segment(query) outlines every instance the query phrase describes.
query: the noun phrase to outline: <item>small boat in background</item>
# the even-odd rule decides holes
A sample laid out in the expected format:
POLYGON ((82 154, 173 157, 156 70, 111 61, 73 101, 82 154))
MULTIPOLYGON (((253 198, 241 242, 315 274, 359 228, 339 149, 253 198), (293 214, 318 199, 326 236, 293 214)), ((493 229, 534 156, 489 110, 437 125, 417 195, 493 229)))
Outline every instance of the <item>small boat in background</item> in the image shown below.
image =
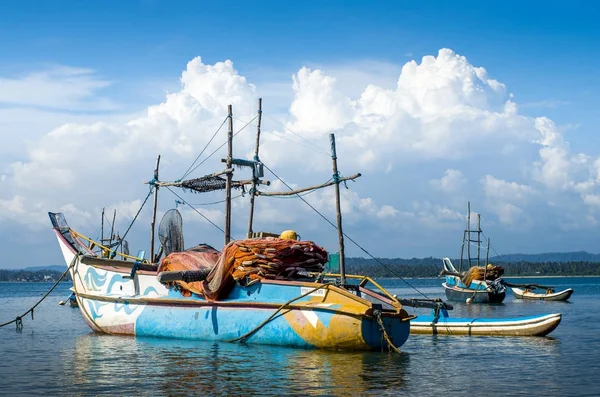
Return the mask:
MULTIPOLYGON (((489 267, 484 268, 478 266, 474 266, 464 273, 459 273, 455 268, 449 258, 443 258, 443 269, 441 274, 445 275, 446 281, 441 285, 444 287, 447 299, 451 301, 460 301, 470 303, 500 303, 505 299, 506 288, 503 283, 501 278, 490 271, 489 274, 486 274, 489 267)), ((494 268, 501 268, 499 265, 494 268)))
POLYGON ((504 271, 501 266, 494 266, 488 263, 489 249, 489 239, 487 239, 486 262, 481 267, 481 239, 482 231, 480 225, 480 215, 477 213, 477 230, 471 230, 471 219, 470 202, 468 202, 467 221, 466 229, 464 231, 458 271, 454 266, 449 258, 443 258, 443 268, 440 275, 445 275, 443 286, 448 300, 470 303, 501 303, 505 298, 506 288, 501 277, 504 271), (477 251, 477 257, 471 257, 471 246, 475 242, 477 251), (463 257, 466 251, 467 270, 463 272, 463 257), (473 240, 471 235, 476 233, 477 239, 473 240))
POLYGON ((59 305, 63 306, 66 305, 67 301, 69 303, 70 307, 74 308, 78 307, 76 296, 72 288, 71 289, 71 293, 66 300, 63 300, 59 302, 59 305))
POLYGON ((419 315, 416 319, 411 321, 410 334, 454 335, 483 336, 543 336, 547 335, 555 329, 559 324, 562 317, 560 313, 524 317, 508 318, 452 318, 442 315, 442 316, 433 314, 428 316, 419 315))
POLYGON ((525 285, 523 289, 516 287, 511 287, 513 292, 514 297, 518 299, 535 300, 561 301, 565 301, 569 299, 573 293, 573 289, 569 288, 559 292, 555 292, 554 288, 550 287, 545 287, 534 285, 525 285), (546 289, 545 293, 532 292, 532 289, 541 288, 542 289, 546 289))

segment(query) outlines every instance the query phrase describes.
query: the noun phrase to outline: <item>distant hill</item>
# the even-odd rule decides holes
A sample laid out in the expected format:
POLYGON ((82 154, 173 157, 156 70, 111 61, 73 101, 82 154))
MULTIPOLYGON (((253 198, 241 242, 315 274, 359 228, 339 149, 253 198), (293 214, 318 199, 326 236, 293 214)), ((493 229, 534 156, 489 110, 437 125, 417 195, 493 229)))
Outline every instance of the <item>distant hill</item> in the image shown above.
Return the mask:
POLYGON ((56 271, 61 273, 65 271, 67 266, 63 265, 47 265, 45 266, 38 266, 28 267, 20 270, 35 272, 38 271, 47 270, 56 271))
POLYGON ((508 254, 499 256, 491 257, 489 262, 504 262, 508 263, 521 262, 534 262, 538 263, 553 262, 600 262, 600 254, 595 254, 584 251, 579 251, 575 252, 559 252, 551 253, 529 254, 508 254))

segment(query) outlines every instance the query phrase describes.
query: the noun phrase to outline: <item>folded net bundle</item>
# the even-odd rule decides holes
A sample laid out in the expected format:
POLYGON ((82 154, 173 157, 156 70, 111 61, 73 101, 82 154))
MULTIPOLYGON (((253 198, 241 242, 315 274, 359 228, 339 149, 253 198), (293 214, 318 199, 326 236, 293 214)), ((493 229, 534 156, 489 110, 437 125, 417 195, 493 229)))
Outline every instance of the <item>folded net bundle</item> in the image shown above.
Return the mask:
MULTIPOLYGON (((181 252, 175 252, 168 255, 161 261, 158 270, 159 273, 165 271, 185 271, 192 270, 213 269, 219 260, 220 252, 208 245, 201 244, 197 246, 181 252)), ((197 282, 189 283, 182 281, 166 283, 167 286, 172 287, 178 290, 185 296, 190 296, 194 288, 194 284, 198 284, 197 282)))
POLYGON ((469 269, 462 278, 463 284, 468 287, 472 281, 476 280, 481 281, 485 279, 491 281, 495 280, 499 278, 504 274, 504 270, 501 266, 497 266, 489 264, 488 263, 487 267, 481 266, 474 266, 469 269))
MULTIPOLYGON (((299 272, 305 271, 312 272, 319 272, 323 271, 327 258, 327 251, 310 241, 300 241, 270 237, 260 239, 249 239, 230 242, 223 250, 205 280, 196 282, 186 283, 182 281, 175 282, 178 288, 184 295, 188 296, 192 293, 203 295, 207 300, 217 300, 225 295, 235 281, 242 281, 247 278, 254 280, 267 277, 272 278, 277 277, 287 279, 292 278, 299 272)), ((158 271, 171 270, 198 270, 209 264, 206 260, 206 253, 187 255, 183 253, 172 253, 164 259, 158 271), (201 259, 197 267, 192 269, 195 256, 201 259)))

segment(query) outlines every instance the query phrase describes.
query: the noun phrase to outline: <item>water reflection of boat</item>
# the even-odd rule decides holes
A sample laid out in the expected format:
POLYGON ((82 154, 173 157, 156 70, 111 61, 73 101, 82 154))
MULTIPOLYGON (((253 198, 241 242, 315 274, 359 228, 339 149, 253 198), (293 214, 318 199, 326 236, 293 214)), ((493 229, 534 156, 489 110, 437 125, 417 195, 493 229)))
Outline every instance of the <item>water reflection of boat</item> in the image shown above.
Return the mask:
POLYGON ((65 394, 77 389, 83 395, 96 395, 110 392, 121 395, 139 395, 140 390, 151 390, 153 395, 185 396, 194 395, 203 396, 226 395, 234 396, 285 395, 342 395, 346 396, 383 395, 390 391, 399 391, 406 387, 411 358, 409 354, 382 355, 375 352, 338 352, 319 350, 295 349, 274 346, 267 348, 255 345, 243 345, 204 341, 174 340, 155 338, 125 338, 90 333, 76 338, 75 349, 64 360, 65 365, 72 367, 72 381, 65 394), (121 352, 116 358, 112 353, 116 351, 121 352))

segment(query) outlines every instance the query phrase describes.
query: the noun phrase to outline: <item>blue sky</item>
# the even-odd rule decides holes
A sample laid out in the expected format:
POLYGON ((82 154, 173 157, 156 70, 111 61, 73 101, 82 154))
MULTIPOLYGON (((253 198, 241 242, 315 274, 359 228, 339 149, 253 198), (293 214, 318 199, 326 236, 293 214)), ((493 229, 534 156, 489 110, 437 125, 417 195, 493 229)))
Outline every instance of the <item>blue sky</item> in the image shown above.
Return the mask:
MULTIPOLYGON (((356 115, 336 106, 341 100, 357 101, 369 83, 393 91, 404 64, 413 60, 420 65, 424 56, 436 56, 443 47, 468 60, 467 68, 485 68, 490 79, 504 83, 507 93, 490 93, 487 100, 516 102, 520 116, 496 131, 497 137, 468 148, 471 154, 455 159, 427 152, 419 156, 385 154, 380 167, 388 167, 395 190, 393 196, 377 192, 378 183, 357 184, 356 211, 374 214, 390 206, 410 222, 425 222, 424 242, 403 244, 399 253, 390 247, 393 240, 378 251, 375 236, 394 234, 409 239, 410 233, 402 220, 388 230, 357 216, 349 221, 355 236, 367 230, 365 239, 379 256, 419 256, 456 254, 461 232, 456 218, 442 228, 418 215, 435 210, 447 214, 463 213, 466 199, 475 200, 503 252, 533 252, 583 249, 594 252, 597 213, 594 160, 600 155, 598 99, 600 58, 597 3, 590 1, 419 2, 393 1, 371 2, 346 1, 298 2, 102 1, 20 1, 0 4, 0 87, 8 87, 0 95, 0 173, 6 186, 0 194, 0 218, 5 228, 23 236, 34 236, 34 245, 52 246, 46 231, 13 213, 60 203, 58 196, 42 200, 43 192, 27 191, 22 169, 40 167, 41 153, 48 153, 53 129, 75 122, 83 132, 100 122, 113 126, 96 134, 107 134, 146 114, 146 107, 166 103, 165 93, 193 92, 192 97, 218 93, 192 84, 182 90, 179 79, 188 62, 200 55, 204 66, 232 60, 236 72, 228 77, 242 76, 256 88, 252 95, 266 97, 265 107, 279 120, 306 131, 298 131, 319 141, 328 132, 303 122, 302 96, 328 85, 318 75, 301 75, 302 66, 337 79, 336 93, 326 92, 316 98, 337 98, 337 103, 327 102, 347 126, 336 132, 349 141, 356 141, 356 115), (559 135, 546 154, 538 153, 539 148, 522 142, 537 140, 528 129, 509 131, 518 122, 533 125, 537 116, 552 120, 559 135), (444 200, 439 191, 444 175, 467 187, 444 200), (505 128, 509 136, 498 153, 472 154, 501 138, 505 128), (492 197, 491 188, 514 192, 502 200, 492 197), (516 225, 526 216, 530 225, 524 232, 516 225), (305 91, 293 91, 292 75, 305 91), (573 216, 552 222, 561 213, 573 216), (364 202, 371 198, 372 208, 364 202)), ((94 214, 101 206, 134 201, 134 192, 123 198, 106 196, 85 208, 83 196, 78 204, 71 193, 82 188, 64 183, 65 202, 78 208, 73 213, 94 214)), ((465 130, 465 143, 477 141, 479 125, 448 119, 449 124, 465 130)), ((350 171, 377 173, 375 164, 356 162, 350 171)), ((468 98, 464 104, 476 107, 483 117, 491 111, 501 113, 500 107, 475 106, 468 98)), ((137 145, 148 145, 148 161, 164 148, 150 146, 150 138, 137 145)), ((394 126, 399 130, 415 127, 409 118, 394 126)), ((244 95, 253 90, 247 87, 238 92, 225 90, 221 95, 244 95)), ((98 157, 93 164, 110 169, 107 158, 98 157)), ((308 174, 298 178, 298 183, 311 180, 308 174)), ((200 71, 193 78, 206 83, 200 71)), ((481 88, 489 91, 491 86, 483 80, 481 88)), ((42 252, 34 260, 46 261, 42 252)), ((415 90, 430 83, 424 79, 415 90)), ((450 75, 461 71, 448 68, 450 75)), ((399 154, 403 140, 397 140, 399 154)), ((183 106, 170 115, 189 108, 183 106)))
MULTIPOLYGON (((417 58, 447 46, 466 56, 473 64, 482 65, 508 85, 521 102, 561 101, 577 104, 567 113, 593 117, 593 88, 599 85, 599 77, 595 72, 600 65, 598 55, 594 53, 599 37, 596 17, 598 6, 593 1, 507 1, 494 3, 477 1, 448 2, 444 1, 417 2, 399 1, 366 2, 362 1, 287 2, 273 1, 258 2, 156 1, 82 1, 25 1, 3 3, 0 30, 0 63, 4 71, 16 73, 47 63, 56 63, 92 67, 111 80, 146 79, 164 79, 179 72, 183 64, 201 53, 207 63, 229 58, 239 64, 239 71, 268 66, 294 71, 297 65, 304 62, 330 63, 360 59, 375 59, 402 63, 408 53, 417 58)), ((557 111, 566 121, 569 116, 557 111)))

